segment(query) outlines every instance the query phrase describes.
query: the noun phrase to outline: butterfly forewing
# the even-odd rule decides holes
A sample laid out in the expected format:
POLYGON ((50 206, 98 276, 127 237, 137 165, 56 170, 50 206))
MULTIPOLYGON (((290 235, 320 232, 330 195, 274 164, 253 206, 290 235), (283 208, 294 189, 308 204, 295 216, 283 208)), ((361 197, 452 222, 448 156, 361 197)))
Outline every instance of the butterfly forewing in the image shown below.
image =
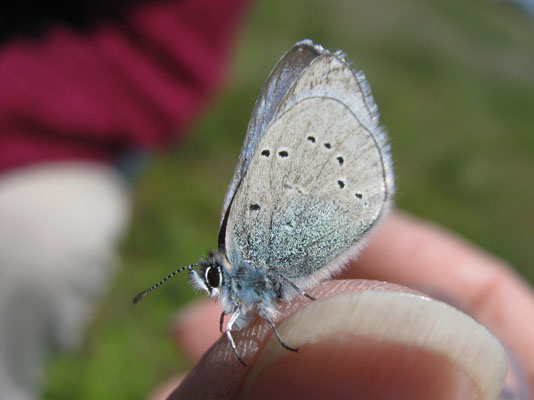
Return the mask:
POLYGON ((254 106, 250 121, 234 174, 225 197, 221 214, 221 225, 225 217, 228 208, 253 156, 255 150, 267 127, 273 120, 279 112, 281 102, 286 96, 288 91, 312 61, 323 53, 324 49, 308 40, 304 40, 296 44, 284 55, 273 69, 264 84, 254 106))

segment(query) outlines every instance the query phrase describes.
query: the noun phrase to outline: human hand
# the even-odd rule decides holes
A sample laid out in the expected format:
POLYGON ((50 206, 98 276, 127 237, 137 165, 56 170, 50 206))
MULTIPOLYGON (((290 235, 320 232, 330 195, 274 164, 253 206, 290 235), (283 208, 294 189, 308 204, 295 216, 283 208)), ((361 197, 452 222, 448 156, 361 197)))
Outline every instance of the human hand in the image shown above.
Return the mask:
MULTIPOLYGON (((459 307, 489 328, 516 357, 532 388, 534 380, 534 297, 531 289, 500 261, 485 254, 437 227, 396 212, 386 220, 357 261, 347 269, 340 280, 323 282, 308 292, 319 300, 312 302, 299 295, 281 307, 281 317, 278 322, 280 332, 286 343, 301 348, 296 354, 282 348, 265 325, 259 320, 234 335, 240 352, 249 366, 244 367, 236 361, 224 336, 208 349, 220 336, 217 323, 220 309, 217 303, 203 302, 183 314, 176 327, 176 335, 195 361, 208 350, 170 398, 236 398, 239 392, 242 398, 314 398, 337 397, 433 399, 497 398, 506 368, 505 354, 496 340, 482 327, 464 314, 441 302, 432 300, 410 289, 380 282, 351 279, 357 277, 399 283, 443 299, 459 307)), ((521 377, 509 373, 507 384, 512 395, 521 393, 521 377)))

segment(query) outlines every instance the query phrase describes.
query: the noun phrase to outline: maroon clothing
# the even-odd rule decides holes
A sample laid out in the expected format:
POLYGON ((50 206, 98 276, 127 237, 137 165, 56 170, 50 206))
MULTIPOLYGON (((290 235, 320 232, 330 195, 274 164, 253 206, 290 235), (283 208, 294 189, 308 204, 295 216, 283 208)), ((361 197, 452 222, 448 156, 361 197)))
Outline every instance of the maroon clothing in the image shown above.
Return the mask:
POLYGON ((37 37, 14 35, 0 44, 0 171, 37 162, 81 159, 111 161, 120 153, 130 149, 155 149, 184 132, 221 80, 226 60, 245 6, 245 0, 197 0, 167 1, 134 2, 112 18, 104 18, 83 29, 77 29, 58 23, 50 25, 37 37))

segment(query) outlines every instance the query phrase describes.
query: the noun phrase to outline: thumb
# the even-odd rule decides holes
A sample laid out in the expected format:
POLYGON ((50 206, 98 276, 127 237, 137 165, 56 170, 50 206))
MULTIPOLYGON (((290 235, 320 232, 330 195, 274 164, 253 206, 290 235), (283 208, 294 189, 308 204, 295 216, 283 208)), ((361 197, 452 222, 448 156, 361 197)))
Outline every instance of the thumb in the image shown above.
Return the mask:
POLYGON ((282 348, 265 324, 259 321, 235 334, 238 349, 249 366, 244 367, 234 358, 231 348, 223 336, 208 352, 169 398, 202 398, 232 399, 293 398, 321 399, 327 397, 345 398, 448 399, 496 399, 502 387, 506 370, 505 353, 498 341, 482 326, 466 315, 444 303, 430 299, 400 286, 370 281, 325 281, 309 292, 319 300, 310 302, 298 297, 281 308, 279 331, 285 342, 300 349, 296 354, 282 348))

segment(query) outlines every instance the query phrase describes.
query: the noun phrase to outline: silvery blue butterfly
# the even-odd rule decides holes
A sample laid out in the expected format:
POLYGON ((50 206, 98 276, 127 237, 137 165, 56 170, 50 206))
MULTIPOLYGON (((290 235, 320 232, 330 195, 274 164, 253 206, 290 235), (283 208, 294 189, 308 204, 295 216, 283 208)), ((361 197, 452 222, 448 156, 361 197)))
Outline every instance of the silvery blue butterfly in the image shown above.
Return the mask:
POLYGON ((295 293, 310 297, 304 290, 339 271, 362 247, 365 237, 389 209, 394 189, 394 181, 387 135, 379 125, 377 108, 363 73, 353 71, 342 52, 331 52, 307 39, 295 44, 280 60, 268 77, 255 104, 235 171, 224 200, 220 224, 218 251, 194 264, 180 268, 158 283, 135 297, 134 303, 182 270, 189 269, 194 286, 219 299, 223 309, 221 328, 224 316, 230 314, 225 333, 238 360, 243 363, 232 336, 232 330, 245 327, 252 316, 258 315, 266 321, 282 345, 290 350, 297 350, 284 343, 274 325, 278 301, 290 299, 295 293))

